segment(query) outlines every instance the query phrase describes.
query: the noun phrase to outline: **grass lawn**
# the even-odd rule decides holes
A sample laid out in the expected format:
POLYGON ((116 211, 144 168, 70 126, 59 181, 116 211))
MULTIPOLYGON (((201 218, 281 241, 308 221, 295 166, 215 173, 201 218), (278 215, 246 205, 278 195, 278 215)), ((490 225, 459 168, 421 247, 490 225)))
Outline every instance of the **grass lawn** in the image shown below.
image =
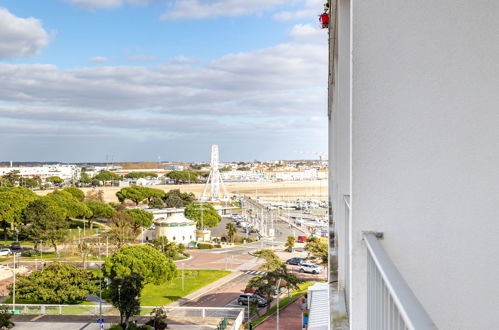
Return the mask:
POLYGON ((231 273, 230 271, 214 270, 185 270, 184 289, 182 292, 182 282, 181 277, 174 279, 172 282, 159 285, 148 284, 143 289, 141 297, 141 306, 158 306, 167 304, 177 300, 188 294, 193 292, 231 273))

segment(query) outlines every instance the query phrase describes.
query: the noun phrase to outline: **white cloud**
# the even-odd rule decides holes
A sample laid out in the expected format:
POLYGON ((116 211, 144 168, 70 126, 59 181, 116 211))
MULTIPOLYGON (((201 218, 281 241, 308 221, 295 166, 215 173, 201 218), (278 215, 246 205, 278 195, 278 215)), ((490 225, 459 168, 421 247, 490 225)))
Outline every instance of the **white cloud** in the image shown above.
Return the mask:
POLYGON ((156 60, 156 57, 147 55, 130 55, 132 56, 128 56, 127 59, 128 61, 137 62, 146 62, 156 60))
POLYGON ((136 5, 146 5, 156 0, 66 0, 71 3, 79 6, 88 10, 103 9, 107 9, 112 8, 119 7, 126 3, 136 5))
POLYGON ((94 63, 104 63, 109 61, 110 60, 106 57, 102 56, 96 56, 91 58, 90 57, 90 61, 94 63))
POLYGON ((136 66, 105 66, 67 69, 45 64, 16 64, 0 63, 0 135, 10 133, 13 143, 0 145, 0 155, 19 159, 19 152, 25 152, 25 157, 49 157, 53 159, 68 159, 69 155, 93 161, 105 144, 111 150, 119 150, 130 159, 145 159, 148 150, 166 150, 178 159, 183 155, 201 152, 198 148, 217 142, 229 150, 235 159, 282 158, 291 153, 290 148, 306 148, 326 140, 326 112, 327 48, 324 44, 290 43, 253 51, 230 54, 209 62, 201 62, 194 58, 182 57, 174 58, 165 64, 156 67, 136 66), (258 146, 264 144, 268 147, 263 150, 258 146), (325 120, 309 120, 321 117, 325 120))
POLYGON ((201 59, 195 57, 183 56, 177 56, 168 60, 168 63, 173 64, 193 64, 201 62, 201 59))
POLYGON ((317 18, 323 12, 325 0, 305 0, 303 6, 295 10, 282 11, 274 15, 274 18, 278 20, 287 21, 296 20, 317 18))
POLYGON ((35 18, 21 18, 14 15, 4 8, 0 8, 0 59, 11 58, 25 56, 30 56, 38 54, 41 49, 49 43, 49 35, 42 25, 41 21, 35 18))
POLYGON ((320 29, 317 24, 316 26, 309 24, 298 24, 294 25, 289 34, 291 38, 297 41, 305 42, 310 43, 323 43, 327 42, 328 35, 327 33, 327 29, 320 29))
POLYGON ((297 1, 295 0, 214 0, 210 1, 202 0, 176 0, 171 9, 161 16, 162 20, 174 20, 187 18, 192 19, 213 18, 223 16, 232 16, 230 17, 252 14, 258 14, 264 11, 272 9, 280 5, 286 4, 297 1))

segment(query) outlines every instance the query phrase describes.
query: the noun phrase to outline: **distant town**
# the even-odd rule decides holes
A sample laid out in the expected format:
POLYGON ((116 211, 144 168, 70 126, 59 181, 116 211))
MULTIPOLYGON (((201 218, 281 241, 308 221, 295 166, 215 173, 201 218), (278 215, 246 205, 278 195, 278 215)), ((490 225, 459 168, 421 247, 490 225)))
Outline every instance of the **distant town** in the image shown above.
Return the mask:
MULTIPOLYGON (((34 189, 47 189, 69 185, 76 185, 81 187, 100 186, 130 186, 134 185, 147 186, 186 183, 206 183, 210 169, 210 163, 158 162, 134 162, 110 164, 96 163, 62 164, 63 163, 1 162, 0 167, 0 185, 4 185, 13 179, 20 178, 18 185, 34 189)), ((325 157, 318 160, 291 160, 240 162, 227 162, 219 164, 221 177, 225 182, 273 182, 311 180, 326 180, 328 176, 328 165, 325 157)))

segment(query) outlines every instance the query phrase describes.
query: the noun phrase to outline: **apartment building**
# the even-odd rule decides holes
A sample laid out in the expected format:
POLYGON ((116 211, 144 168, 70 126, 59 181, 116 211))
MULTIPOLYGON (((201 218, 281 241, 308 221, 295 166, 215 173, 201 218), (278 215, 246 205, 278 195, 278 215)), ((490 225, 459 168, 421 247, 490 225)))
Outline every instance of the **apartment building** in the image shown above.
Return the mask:
POLYGON ((485 330, 498 328, 499 280, 499 64, 499 2, 491 0, 466 1, 462 0, 416 1, 385 0, 381 1, 340 0, 331 2, 329 111, 330 131, 330 188, 336 249, 331 249, 333 265, 337 255, 338 294, 344 294, 345 309, 350 329, 468 329, 485 330))
POLYGON ((81 174, 81 168, 76 165, 53 164, 55 165, 47 165, 27 167, 8 167, 0 168, 0 177, 12 171, 18 171, 20 176, 24 178, 28 178, 39 177, 44 182, 47 177, 57 176, 66 181, 79 181, 81 174))

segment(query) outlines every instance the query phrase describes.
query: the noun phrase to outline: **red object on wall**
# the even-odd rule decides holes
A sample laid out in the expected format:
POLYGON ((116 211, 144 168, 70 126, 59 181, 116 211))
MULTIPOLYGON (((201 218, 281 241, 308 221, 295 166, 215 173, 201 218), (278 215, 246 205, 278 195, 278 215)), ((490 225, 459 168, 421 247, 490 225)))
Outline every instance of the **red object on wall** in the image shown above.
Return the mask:
POLYGON ((322 28, 328 28, 329 24, 329 15, 328 13, 324 13, 319 16, 319 20, 322 26, 322 28))

